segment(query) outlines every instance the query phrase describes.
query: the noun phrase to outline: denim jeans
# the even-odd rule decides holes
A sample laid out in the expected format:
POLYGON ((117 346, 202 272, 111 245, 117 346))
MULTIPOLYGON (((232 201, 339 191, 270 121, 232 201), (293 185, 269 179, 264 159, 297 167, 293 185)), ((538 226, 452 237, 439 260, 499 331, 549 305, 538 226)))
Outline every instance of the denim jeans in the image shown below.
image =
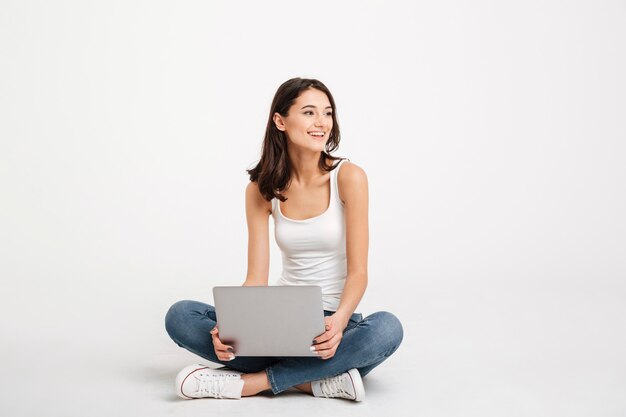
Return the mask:
MULTIPOLYGON (((168 333, 176 344, 205 359, 244 373, 252 373, 265 370, 273 393, 277 394, 293 386, 316 380, 341 374, 353 368, 357 368, 362 378, 397 350, 403 338, 403 329, 399 320, 391 313, 383 311, 374 313, 364 318, 358 312, 352 315, 334 356, 326 360, 316 357, 237 357, 230 361, 221 361, 216 356, 210 332, 216 325, 216 317, 215 308, 211 305, 196 301, 185 300, 177 302, 171 306, 165 317, 165 326, 168 333)), ((333 315, 332 311, 324 310, 324 316, 333 315)))

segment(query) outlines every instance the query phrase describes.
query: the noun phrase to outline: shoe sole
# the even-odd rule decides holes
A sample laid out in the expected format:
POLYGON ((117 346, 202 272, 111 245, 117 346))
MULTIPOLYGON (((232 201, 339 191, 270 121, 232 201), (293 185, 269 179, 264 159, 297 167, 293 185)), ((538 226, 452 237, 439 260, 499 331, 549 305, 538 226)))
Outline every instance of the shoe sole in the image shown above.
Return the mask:
POLYGON ((356 368, 350 369, 348 373, 352 381, 353 385, 355 389, 355 397, 354 401, 362 401, 365 396, 365 392, 363 383, 360 374, 356 368))

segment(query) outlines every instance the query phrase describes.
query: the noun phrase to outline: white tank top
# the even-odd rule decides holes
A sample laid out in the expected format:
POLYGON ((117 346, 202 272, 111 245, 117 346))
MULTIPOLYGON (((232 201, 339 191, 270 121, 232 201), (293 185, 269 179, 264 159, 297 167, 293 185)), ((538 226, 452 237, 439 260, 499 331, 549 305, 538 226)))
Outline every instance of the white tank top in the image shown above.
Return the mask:
POLYGON ((282 253, 283 269, 280 277, 277 281, 277 285, 319 285, 322 289, 323 309, 335 312, 338 308, 347 273, 344 206, 338 195, 337 175, 345 159, 340 161, 337 167, 330 172, 330 202, 326 211, 318 216, 302 220, 291 219, 284 216, 280 209, 280 201, 276 198, 272 198, 272 215, 275 226, 275 239, 282 253))

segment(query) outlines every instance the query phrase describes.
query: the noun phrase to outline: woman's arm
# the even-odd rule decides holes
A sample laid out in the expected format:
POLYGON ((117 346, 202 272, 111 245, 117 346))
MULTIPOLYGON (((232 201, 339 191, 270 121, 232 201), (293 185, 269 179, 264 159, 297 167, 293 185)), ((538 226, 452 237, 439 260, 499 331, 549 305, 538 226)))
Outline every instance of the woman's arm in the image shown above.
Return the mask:
POLYGON ((363 169, 352 163, 344 163, 338 175, 338 183, 344 207, 346 226, 347 277, 337 311, 331 316, 325 317, 326 331, 314 339, 315 350, 320 358, 326 360, 333 357, 342 339, 344 330, 347 326, 366 289, 368 280, 367 269, 368 243, 368 190, 367 177, 363 169))
MULTIPOLYGON (((247 186, 245 195, 246 213, 248 232, 248 267, 246 279, 242 286, 268 286, 269 264, 269 234, 268 227, 271 210, 271 203, 264 199, 258 190, 258 183, 250 182, 247 186)), ((224 344, 220 339, 218 325, 216 325, 211 332, 215 352, 219 360, 228 361, 234 358, 233 354, 226 350, 234 346, 224 344)))
POLYGON ((344 329, 358 305, 366 289, 368 281, 368 273, 367 269, 368 261, 369 230, 368 223, 368 182, 366 172, 356 164, 349 162, 345 162, 340 169, 338 176, 338 184, 340 191, 340 196, 344 202, 344 209, 346 225, 346 239, 347 277, 338 309, 334 315, 339 319, 344 329))
POLYGON ((268 282, 270 261, 269 254, 269 216, 271 212, 271 203, 264 199, 259 191, 257 182, 251 182, 247 185, 245 198, 246 204, 246 214, 248 233, 248 263, 246 279, 242 286, 267 286, 268 282))

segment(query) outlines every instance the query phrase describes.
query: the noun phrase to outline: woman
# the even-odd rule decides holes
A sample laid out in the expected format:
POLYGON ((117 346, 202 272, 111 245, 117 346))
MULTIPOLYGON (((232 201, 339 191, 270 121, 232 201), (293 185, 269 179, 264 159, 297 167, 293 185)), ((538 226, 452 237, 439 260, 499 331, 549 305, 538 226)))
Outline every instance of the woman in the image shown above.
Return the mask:
POLYGON ((358 165, 330 155, 338 146, 340 137, 334 100, 326 86, 318 80, 295 78, 285 82, 278 88, 272 103, 260 160, 254 168, 247 171, 251 181, 246 188, 246 211, 248 230, 248 269, 244 286, 268 285, 269 263, 269 215, 274 217, 276 240, 283 254, 283 270, 278 285, 320 285, 322 289, 326 331, 314 339, 314 346, 318 357, 236 357, 231 347, 220 342, 214 306, 195 301, 179 301, 170 308, 165 319, 167 332, 178 345, 210 361, 226 365, 226 369, 214 369, 201 365, 189 365, 178 374, 175 384, 177 394, 184 398, 240 398, 269 390, 277 394, 291 387, 316 396, 361 401, 365 395, 361 378, 397 350, 403 338, 402 325, 392 313, 378 312, 365 317, 355 311, 367 287, 368 225, 368 186, 366 174, 358 165))

